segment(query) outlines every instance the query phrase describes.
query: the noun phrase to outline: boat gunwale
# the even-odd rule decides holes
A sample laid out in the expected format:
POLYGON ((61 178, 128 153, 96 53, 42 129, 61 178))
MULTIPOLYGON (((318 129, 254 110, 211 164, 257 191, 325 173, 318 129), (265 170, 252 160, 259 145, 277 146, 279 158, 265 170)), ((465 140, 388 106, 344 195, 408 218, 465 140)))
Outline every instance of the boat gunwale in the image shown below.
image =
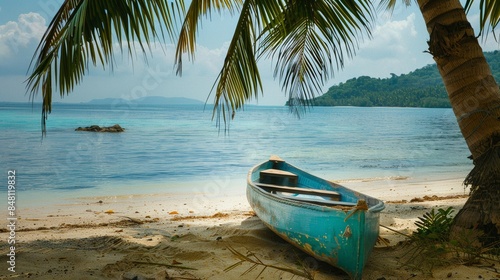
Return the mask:
MULTIPOLYGON (((257 168, 268 162, 275 162, 272 160, 268 160, 256 165, 251 168, 247 175, 247 184, 253 188, 256 191, 269 198, 279 202, 296 206, 304 208, 307 208, 323 212, 327 210, 334 212, 340 209, 330 206, 320 205, 309 202, 300 201, 281 197, 274 195, 271 193, 256 185, 255 184, 251 177, 257 168)), ((328 185, 337 187, 341 189, 344 189, 355 194, 357 194, 363 198, 368 198, 374 201, 378 201, 379 202, 369 207, 366 211, 373 213, 378 213, 385 209, 385 203, 381 200, 365 194, 356 191, 339 184, 331 182, 327 180, 314 175, 295 166, 285 161, 282 161, 286 164, 291 167, 301 171, 305 173, 309 176, 328 184, 328 185)))

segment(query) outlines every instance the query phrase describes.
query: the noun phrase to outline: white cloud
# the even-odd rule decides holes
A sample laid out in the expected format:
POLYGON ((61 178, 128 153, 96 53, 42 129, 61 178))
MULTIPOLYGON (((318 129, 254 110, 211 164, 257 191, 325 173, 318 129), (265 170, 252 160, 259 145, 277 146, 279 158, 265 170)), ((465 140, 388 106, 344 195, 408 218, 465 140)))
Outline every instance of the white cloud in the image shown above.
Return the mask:
MULTIPOLYGON (((175 46, 170 44, 162 46, 157 42, 147 54, 147 64, 144 60, 139 46, 136 55, 130 59, 125 45, 123 56, 117 55, 112 74, 109 65, 104 72, 101 66, 95 68, 91 67, 90 72, 68 97, 63 101, 74 102, 86 101, 94 98, 113 97, 125 97, 139 95, 183 96, 205 100, 222 66, 228 47, 228 29, 226 24, 224 30, 212 29, 205 31, 211 34, 209 44, 200 39, 194 62, 189 61, 188 56, 184 54, 183 77, 176 76, 174 67, 175 46), (160 73, 160 80, 151 79, 152 73, 160 73)), ((337 74, 328 84, 338 83, 357 76, 366 75, 374 77, 388 77, 392 73, 400 74, 408 72, 432 62, 431 55, 421 53, 426 47, 426 31, 423 22, 419 25, 415 23, 415 14, 409 14, 398 20, 382 19, 373 30, 373 40, 366 39, 361 45, 357 56, 352 60, 347 62, 344 70, 337 74)), ((44 19, 38 14, 28 13, 20 15, 17 20, 0 25, 0 75, 25 75, 31 58, 38 42, 46 27, 44 19)), ((264 86, 264 98, 259 97, 259 104, 283 104, 286 99, 285 93, 281 89, 279 82, 274 80, 270 60, 264 60, 259 63, 264 86)), ((24 84, 20 84, 17 91, 24 92, 24 84)), ((60 100, 55 92, 54 101, 60 100)), ((121 51, 117 44, 117 54, 121 51)))
POLYGON ((19 23, 21 34, 24 38, 25 42, 26 42, 32 39, 36 39, 37 40, 42 37, 46 29, 45 20, 43 17, 36 13, 30 13, 26 14, 21 14, 19 17, 19 23))
POLYGON ((182 77, 176 76, 174 66, 175 46, 171 44, 162 45, 158 43, 151 45, 151 49, 143 55, 138 43, 136 49, 132 51, 132 57, 129 56, 128 45, 124 42, 123 49, 123 55, 119 55, 121 51, 118 44, 114 45, 116 55, 112 71, 110 65, 106 65, 106 70, 102 70, 102 65, 90 66, 89 72, 64 101, 73 102, 82 102, 97 98, 111 97, 129 99, 133 99, 148 96, 165 96, 169 97, 182 96, 201 100, 205 100, 220 70, 227 49, 226 45, 214 49, 210 49, 202 45, 198 45, 194 63, 188 60, 186 55, 184 56, 183 73, 182 77))
POLYGON ((405 20, 397 21, 388 21, 381 25, 377 25, 372 32, 373 38, 370 40, 366 40, 360 47, 361 50, 358 56, 367 57, 374 60, 394 57, 406 55, 414 50, 413 46, 418 34, 415 27, 415 14, 410 14, 405 20))
POLYGON ((411 13, 399 20, 394 20, 386 17, 377 23, 372 32, 372 39, 366 39, 361 45, 355 57, 347 62, 343 70, 336 75, 329 85, 337 84, 351 78, 362 76, 379 77, 381 78, 390 77, 390 73, 400 74, 409 72, 426 65, 433 63, 432 56, 424 52, 427 48, 426 40, 428 36, 424 22, 416 23, 416 17, 415 13, 411 13))
POLYGON ((20 14, 17 21, 10 21, 0 26, 0 72, 3 73, 9 72, 10 74, 17 73, 25 73, 34 51, 34 48, 43 34, 46 28, 45 23, 45 19, 38 14, 34 13, 20 14))
MULTIPOLYGON (((201 76, 206 77, 212 77, 214 81, 217 76, 223 65, 224 59, 226 55, 228 46, 224 42, 222 45, 216 48, 211 49, 203 45, 197 45, 194 61, 188 60, 187 54, 184 54, 183 59, 183 77, 201 76)), ((173 60, 173 54, 172 56, 172 62, 173 60)))
POLYGON ((12 54, 17 52, 19 47, 25 47, 33 40, 39 40, 43 34, 46 28, 45 23, 45 19, 38 14, 34 13, 27 14, 20 14, 17 22, 10 21, 3 25, 0 25, 0 46, 4 53, 8 53, 12 54))

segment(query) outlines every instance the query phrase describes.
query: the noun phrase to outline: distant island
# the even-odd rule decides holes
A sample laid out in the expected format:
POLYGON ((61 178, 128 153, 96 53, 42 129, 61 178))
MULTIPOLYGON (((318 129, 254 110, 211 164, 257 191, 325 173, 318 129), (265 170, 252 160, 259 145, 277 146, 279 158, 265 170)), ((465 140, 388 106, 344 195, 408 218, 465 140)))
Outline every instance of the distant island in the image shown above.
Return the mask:
MULTIPOLYGON (((449 100, 440 75, 435 64, 431 64, 406 74, 396 75, 391 73, 391 78, 374 78, 366 76, 351 79, 338 85, 330 87, 326 93, 314 99, 312 103, 316 106, 348 106, 371 107, 416 107, 439 108, 447 108, 451 107, 449 100)), ((497 82, 500 82, 500 51, 484 53, 494 76, 497 82)))
POLYGON ((181 97, 173 97, 151 96, 150 96, 129 100, 121 98, 112 98, 94 99, 88 102, 83 103, 85 104, 100 105, 115 105, 124 104, 147 105, 196 105, 205 104, 204 102, 194 99, 187 98, 181 97))

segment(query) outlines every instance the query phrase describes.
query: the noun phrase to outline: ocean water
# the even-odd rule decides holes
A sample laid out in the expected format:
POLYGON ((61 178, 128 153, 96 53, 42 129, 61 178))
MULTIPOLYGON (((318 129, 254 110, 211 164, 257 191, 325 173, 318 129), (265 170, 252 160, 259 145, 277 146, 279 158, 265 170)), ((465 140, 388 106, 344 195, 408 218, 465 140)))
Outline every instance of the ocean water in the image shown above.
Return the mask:
POLYGON ((353 180, 363 178, 385 178, 389 177, 435 179, 464 178, 473 165, 466 157, 470 155, 451 109, 326 107, 313 107, 298 118, 290 113, 286 106, 247 106, 244 111, 237 112, 227 131, 217 129, 213 120, 211 108, 199 105, 143 106, 125 106, 69 104, 55 104, 48 120, 46 137, 42 139, 40 124, 40 106, 36 104, 0 103, 0 168, 6 180, 8 170, 16 170, 16 184, 19 195, 37 201, 58 200, 76 196, 128 193, 190 191, 209 191, 215 187, 223 192, 244 188, 247 171, 254 165, 268 159, 269 155, 278 155, 293 164, 318 176, 333 180, 353 180), (95 133, 74 131, 78 126, 89 126, 95 124, 103 126, 119 124, 127 130, 123 133, 95 133))

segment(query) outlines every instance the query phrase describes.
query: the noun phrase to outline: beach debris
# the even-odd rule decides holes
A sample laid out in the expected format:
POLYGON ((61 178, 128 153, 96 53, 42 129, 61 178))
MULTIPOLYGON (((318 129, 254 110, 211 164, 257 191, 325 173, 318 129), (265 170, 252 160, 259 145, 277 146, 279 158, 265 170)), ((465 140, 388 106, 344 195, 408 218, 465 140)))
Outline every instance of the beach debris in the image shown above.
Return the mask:
POLYGON ((176 234, 177 235, 173 235, 170 239, 172 240, 170 241, 174 241, 180 238, 180 236, 176 234))
POLYGON ((222 218, 229 217, 230 215, 231 214, 218 212, 212 215, 201 215, 199 216, 195 215, 183 216, 175 217, 170 220, 174 221, 186 220, 205 219, 218 219, 220 220, 222 218))
POLYGON ((171 215, 175 215, 180 214, 176 211, 172 211, 168 213, 171 215))
MULTIPOLYGON (((469 197, 468 193, 463 195, 457 195, 439 196, 435 195, 429 196, 426 195, 422 198, 416 197, 410 200, 410 202, 416 202, 435 201, 452 199, 456 199, 467 198, 469 197)), ((406 200, 395 200, 393 201, 386 201, 386 203, 395 204, 404 204, 409 202, 406 200)))
POLYGON ((109 214, 114 214, 115 212, 114 211, 110 209, 110 210, 105 211, 104 213, 109 214))
POLYGON ((377 239, 376 243, 379 244, 383 244, 387 247, 391 246, 390 245, 390 240, 379 235, 377 238, 377 239))
POLYGON ((122 217, 133 223, 138 224, 142 224, 145 222, 139 219, 134 218, 126 216, 119 216, 122 217))
POLYGON ((154 274, 153 273, 143 274, 145 273, 132 272, 127 272, 122 275, 122 280, 147 280, 166 279, 170 279, 169 275, 168 275, 167 271, 164 270, 154 274))
POLYGON ((219 218, 228 217, 229 215, 230 214, 218 212, 216 213, 215 214, 210 217, 212 218, 219 218))
POLYGON ((252 271, 259 266, 263 267, 259 274, 259 276, 268 268, 275 269, 283 272, 287 272, 297 276, 305 277, 303 278, 308 279, 314 279, 313 271, 310 271, 306 266, 302 266, 303 270, 299 270, 291 268, 267 264, 263 262, 258 258, 256 254, 250 251, 245 255, 239 252, 232 247, 228 245, 227 247, 229 251, 235 255, 240 260, 232 265, 223 270, 225 272, 229 271, 237 267, 246 262, 252 264, 252 266, 240 275, 242 276, 252 271))
POLYGON ((114 124, 116 125, 105 127, 106 126, 101 127, 97 125, 93 125, 86 127, 79 127, 74 130, 76 131, 80 131, 99 132, 113 132, 111 133, 119 132, 123 132, 126 130, 119 125, 120 124, 114 124))
POLYGON ((143 261, 133 261, 132 263, 144 265, 165 266, 163 267, 172 268, 178 268, 188 270, 198 270, 195 268, 189 267, 176 265, 172 265, 163 263, 147 262, 143 261))
POLYGON ((253 211, 249 211, 243 214, 246 216, 254 217, 257 216, 255 212, 253 211))

